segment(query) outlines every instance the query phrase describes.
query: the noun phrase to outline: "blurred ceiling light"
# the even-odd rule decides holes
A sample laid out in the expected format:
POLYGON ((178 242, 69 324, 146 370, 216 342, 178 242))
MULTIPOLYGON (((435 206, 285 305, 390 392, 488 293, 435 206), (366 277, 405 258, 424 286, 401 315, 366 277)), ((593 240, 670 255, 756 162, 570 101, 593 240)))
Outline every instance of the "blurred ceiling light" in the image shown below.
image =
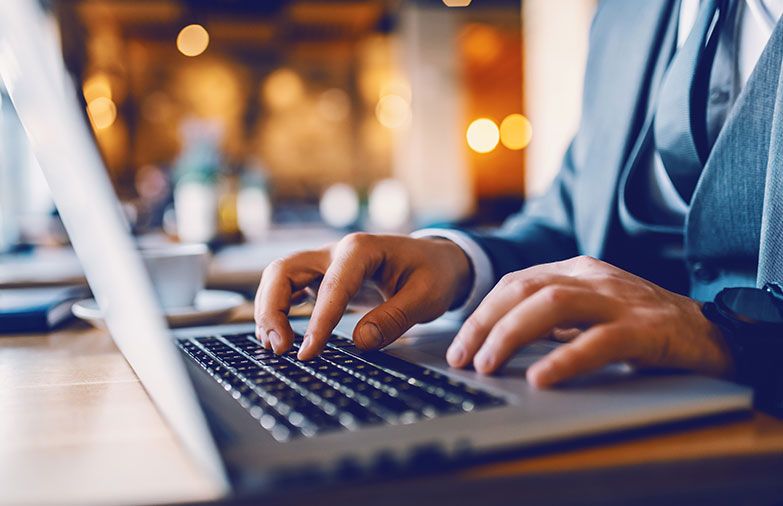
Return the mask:
POLYGON ((463 28, 460 33, 461 45, 467 59, 472 63, 480 65, 488 65, 496 61, 503 51, 503 40, 497 29, 491 26, 479 23, 471 23, 463 28))
POLYGON ((464 7, 469 6, 472 0, 443 0, 443 3, 448 7, 464 7))
POLYGON ((108 128, 115 122, 117 115, 117 110, 115 105, 112 100, 106 97, 98 97, 89 102, 87 106, 88 114, 93 126, 96 130, 102 130, 108 128))
POLYGON ((382 97, 377 103, 375 111, 378 120, 385 128, 394 129, 407 125, 411 118, 411 110, 410 105, 406 99, 396 94, 391 94, 382 97))
POLYGON ((370 221, 376 226, 384 230, 400 230, 407 222, 410 216, 410 204, 407 190, 404 185, 400 181, 393 179, 386 179, 377 183, 373 188, 369 196, 368 206, 368 210, 370 221))
POLYGON ((103 97, 110 99, 112 99, 112 90, 109 77, 104 73, 96 73, 85 80, 83 84, 83 94, 86 102, 89 103, 98 98, 103 97))
POLYGON ((177 39, 177 48, 184 56, 194 57, 203 53, 207 48, 209 44, 209 34, 203 26, 196 24, 192 24, 183 28, 179 33, 177 39))
POLYGON ((299 75, 290 69, 282 68, 275 71, 267 77, 263 85, 262 91, 265 102, 273 109, 285 109, 301 101, 304 95, 304 85, 299 75))
POLYGON ((399 78, 396 78, 381 87, 379 96, 382 97, 388 95, 397 95, 403 98, 410 103, 412 96, 412 92, 409 84, 405 81, 399 78))
POLYGON ((502 121, 500 127, 500 139, 503 145, 509 149, 516 150, 524 149, 530 142, 532 138, 532 126, 529 120, 524 116, 520 114, 511 114, 502 121))
POLYGON ((322 195, 319 206, 319 211, 324 222, 333 227, 338 228, 344 228, 353 224, 357 221, 359 214, 359 200, 356 191, 350 186, 343 183, 338 183, 329 187, 322 195))
POLYGON ((350 111, 350 99, 345 91, 337 88, 333 88, 323 92, 320 96, 317 104, 318 112, 327 120, 333 122, 338 122, 346 119, 350 111))
POLYGON ((497 125, 491 120, 486 118, 482 118, 476 120, 471 123, 467 131, 466 137, 469 145, 473 150, 479 153, 486 153, 491 151, 497 146, 500 136, 497 125))

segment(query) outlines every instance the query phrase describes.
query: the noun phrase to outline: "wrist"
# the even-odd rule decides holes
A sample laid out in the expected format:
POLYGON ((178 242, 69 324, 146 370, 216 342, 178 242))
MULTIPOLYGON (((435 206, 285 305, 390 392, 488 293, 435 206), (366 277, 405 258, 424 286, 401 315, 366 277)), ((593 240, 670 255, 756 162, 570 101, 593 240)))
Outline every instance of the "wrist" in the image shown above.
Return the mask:
POLYGON ((453 274, 453 288, 451 292, 453 296, 449 304, 449 308, 460 306, 467 298, 473 285, 475 275, 472 263, 468 256, 462 248, 454 242, 448 239, 439 237, 431 237, 419 239, 429 242, 434 245, 439 249, 437 259, 443 259, 444 265, 448 266, 448 271, 453 274))
POLYGON ((716 375, 726 379, 735 379, 737 375, 736 363, 735 358, 736 355, 730 344, 734 342, 727 334, 730 329, 725 329, 710 319, 705 316, 707 327, 707 335, 710 342, 712 342, 716 350, 717 357, 716 364, 717 366, 716 375))

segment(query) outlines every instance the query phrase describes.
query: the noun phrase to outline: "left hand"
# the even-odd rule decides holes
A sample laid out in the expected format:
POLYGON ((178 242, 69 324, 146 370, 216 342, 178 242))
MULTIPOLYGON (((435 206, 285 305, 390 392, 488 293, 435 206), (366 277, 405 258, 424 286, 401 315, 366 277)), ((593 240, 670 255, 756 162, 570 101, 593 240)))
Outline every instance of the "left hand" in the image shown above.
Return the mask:
POLYGON ((590 257, 577 257, 564 261, 536 266, 504 276, 460 329, 447 353, 447 360, 453 367, 464 367, 472 361, 476 370, 484 375, 494 372, 513 356, 517 349, 537 339, 550 336, 568 336, 570 341, 551 352, 527 369, 527 380, 537 387, 547 387, 615 362, 626 362, 638 368, 672 368, 690 370, 714 376, 730 376, 733 372, 733 361, 719 328, 703 316, 700 302, 674 293, 608 264, 590 257))

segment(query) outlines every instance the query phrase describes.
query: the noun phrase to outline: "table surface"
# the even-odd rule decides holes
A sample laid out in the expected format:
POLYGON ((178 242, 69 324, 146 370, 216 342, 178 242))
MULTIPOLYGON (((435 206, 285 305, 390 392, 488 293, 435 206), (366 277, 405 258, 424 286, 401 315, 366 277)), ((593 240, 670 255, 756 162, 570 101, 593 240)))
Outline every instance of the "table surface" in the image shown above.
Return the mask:
MULTIPOLYGON (((216 498, 216 493, 176 441, 107 333, 78 322, 48 335, 0 336, 0 504, 115 504, 201 501, 216 498)), ((760 469, 783 474, 783 422, 756 412, 744 418, 641 433, 542 451, 450 473, 450 477, 475 491, 488 482, 497 493, 503 480, 520 487, 527 483, 523 477, 549 478, 598 471, 612 481, 612 472, 653 466, 693 464, 685 469, 695 477, 700 470, 713 474, 709 463, 719 462, 730 475, 753 468, 754 463, 765 466, 760 469)), ((445 480, 431 482, 430 494, 443 492, 445 480)), ((238 320, 247 319, 251 311, 249 304, 234 317, 238 320)))

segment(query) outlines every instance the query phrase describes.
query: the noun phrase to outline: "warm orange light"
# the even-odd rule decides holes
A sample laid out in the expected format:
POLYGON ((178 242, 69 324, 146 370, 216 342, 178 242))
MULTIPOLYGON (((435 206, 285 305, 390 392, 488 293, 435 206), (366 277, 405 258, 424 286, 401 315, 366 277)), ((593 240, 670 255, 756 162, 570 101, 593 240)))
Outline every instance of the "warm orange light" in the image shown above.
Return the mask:
POLYGON ((375 112, 378 120, 384 127, 391 129, 399 128, 407 125, 411 118, 411 110, 410 105, 406 99, 396 94, 391 94, 382 97, 377 103, 375 112))
POLYGON ((511 114, 504 119, 500 126, 500 139, 503 145, 509 149, 516 150, 524 149, 530 142, 532 138, 532 126, 529 120, 524 116, 520 114, 511 114))
POLYGON ((103 73, 96 73, 85 80, 83 84, 83 94, 86 102, 89 103, 97 98, 102 97, 112 99, 112 91, 109 77, 103 73))
POLYGON ((292 70, 285 68, 277 69, 267 77, 262 88, 263 99, 271 108, 279 110, 291 107, 299 103, 303 100, 305 93, 305 88, 301 79, 297 73, 292 70))
POLYGON ((470 148, 479 153, 486 153, 491 151, 497 146, 500 135, 497 125, 491 120, 486 118, 482 118, 476 120, 471 123, 467 131, 466 137, 470 148))
POLYGON ((469 6, 472 0, 443 0, 443 2, 446 6, 451 7, 464 7, 469 6))
POLYGON ((203 26, 196 24, 192 24, 183 28, 179 33, 177 40, 177 47, 180 52, 186 56, 193 57, 202 54, 207 48, 209 44, 209 34, 203 26))
POLYGON ((117 115, 117 110, 115 105, 112 100, 106 97, 98 97, 88 103, 87 108, 88 114, 93 126, 97 130, 102 130, 108 128, 115 122, 117 115))
POLYGON ((497 29, 491 26, 480 23, 471 23, 463 28, 460 32, 461 43, 461 47, 469 63, 484 66, 489 65, 496 61, 501 55, 503 51, 503 39, 497 29))

